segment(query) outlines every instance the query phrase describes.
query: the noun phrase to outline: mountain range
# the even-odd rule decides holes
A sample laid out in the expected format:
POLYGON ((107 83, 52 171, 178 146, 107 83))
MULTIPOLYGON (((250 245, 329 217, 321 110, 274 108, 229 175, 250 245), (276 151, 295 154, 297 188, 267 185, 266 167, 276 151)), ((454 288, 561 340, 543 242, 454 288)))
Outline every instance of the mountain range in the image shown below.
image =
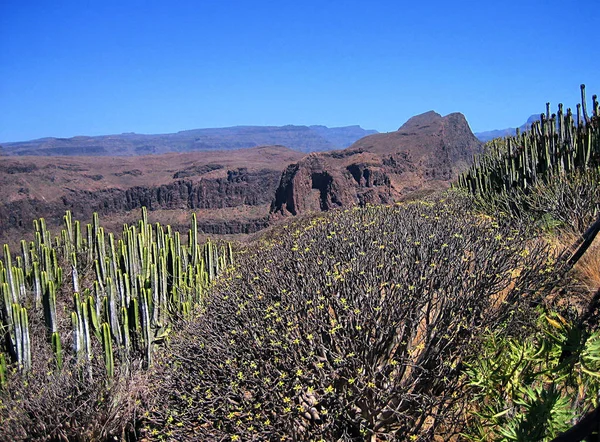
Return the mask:
POLYGON ((354 142, 363 137, 378 132, 374 130, 366 130, 358 126, 338 127, 285 125, 287 126, 238 126, 232 127, 186 130, 175 133, 150 135, 132 133, 98 136, 80 136, 69 138, 43 138, 29 141, 2 143, 2 151, 4 155, 83 156, 126 156, 156 154, 162 154, 172 152, 185 152, 238 149, 274 145, 281 145, 302 152, 324 151, 349 147, 354 142))
MULTIPOLYGON (((297 151, 306 153, 327 151, 346 148, 365 136, 377 134, 377 130, 366 130, 358 125, 339 127, 329 127, 321 125, 287 125, 285 126, 239 126, 220 128, 195 129, 165 134, 148 134, 126 133, 114 135, 88 136, 79 136, 68 138, 47 137, 34 140, 2 143, 0 147, 0 155, 49 156, 133 156, 174 152, 216 151, 241 149, 262 146, 284 146, 297 151)), ((495 138, 510 136, 516 134, 516 127, 479 132, 473 134, 483 143, 495 138)), ((528 129, 533 122, 540 119, 539 113, 530 116, 524 124, 519 127, 520 132, 528 129)))
MULTIPOLYGON (((475 135, 480 141, 485 142, 489 141, 496 138, 503 137, 512 136, 516 134, 516 128, 507 128, 505 129, 500 129, 494 130, 475 133, 475 135)), ((533 122, 540 120, 540 114, 533 114, 528 118, 526 122, 518 128, 522 132, 530 128, 533 122)))

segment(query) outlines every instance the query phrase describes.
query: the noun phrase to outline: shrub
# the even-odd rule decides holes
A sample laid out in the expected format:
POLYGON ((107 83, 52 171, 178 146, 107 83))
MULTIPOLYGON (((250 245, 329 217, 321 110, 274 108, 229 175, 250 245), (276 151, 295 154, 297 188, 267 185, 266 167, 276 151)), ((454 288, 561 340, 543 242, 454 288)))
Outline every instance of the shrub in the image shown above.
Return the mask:
POLYGON ((79 441, 119 439, 123 440, 135 432, 134 421, 136 413, 141 407, 147 388, 144 374, 140 369, 127 372, 118 370, 112 379, 107 378, 104 363, 100 358, 87 365, 79 364, 73 359, 69 358, 65 361, 62 369, 57 369, 49 345, 35 350, 33 369, 26 373, 20 373, 15 370, 8 378, 0 393, 0 440, 13 441, 25 440, 30 441, 79 441), (44 354, 39 353, 46 350, 44 354))
POLYGON ((598 406, 600 383, 600 331, 591 332, 555 313, 544 314, 540 315, 534 333, 518 337, 505 337, 500 329, 490 333, 482 340, 481 351, 473 361, 468 364, 467 374, 470 387, 469 392, 474 398, 469 428, 465 435, 471 440, 483 441, 522 440, 548 441, 570 428, 573 420, 598 406))
POLYGON ((529 241, 525 229, 497 225, 489 218, 470 214, 461 200, 433 203, 412 203, 400 206, 356 208, 287 225, 287 233, 239 255, 236 270, 219 283, 196 318, 170 344, 166 352, 159 357, 154 378, 156 403, 146 422, 149 437, 166 437, 184 440, 358 440, 431 439, 435 432, 450 436, 459 426, 464 402, 460 386, 461 363, 477 334, 502 322, 518 327, 518 319, 538 302, 552 266, 542 242, 529 241))

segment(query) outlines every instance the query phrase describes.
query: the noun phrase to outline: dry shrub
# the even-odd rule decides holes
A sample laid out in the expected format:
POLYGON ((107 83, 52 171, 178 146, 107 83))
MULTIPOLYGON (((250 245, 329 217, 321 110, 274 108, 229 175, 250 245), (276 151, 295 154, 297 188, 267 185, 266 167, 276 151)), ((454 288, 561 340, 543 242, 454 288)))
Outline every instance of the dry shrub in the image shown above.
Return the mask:
POLYGON ((240 255, 236 271, 220 282, 207 301, 204 311, 172 340, 166 352, 159 358, 154 376, 156 403, 146 423, 149 437, 183 440, 431 440, 436 433, 448 440, 460 426, 467 402, 461 390, 461 361, 470 352, 479 333, 502 322, 512 324, 514 334, 519 321, 543 298, 543 290, 553 273, 547 247, 541 242, 531 242, 525 229, 496 225, 492 220, 473 217, 461 202, 446 201, 349 210, 290 224, 284 234, 272 238, 269 244, 240 255), (506 302, 496 303, 501 291, 506 302))
POLYGON ((596 292, 600 287, 600 238, 596 237, 596 238, 590 247, 574 267, 574 271, 576 279, 581 284, 591 293, 596 292))
POLYGON ((91 365, 91 371, 85 366, 74 363, 68 363, 63 370, 48 371, 36 370, 26 374, 14 373, 0 393, 0 440, 13 441, 43 441, 47 440, 60 441, 121 440, 131 436, 135 430, 133 426, 136 413, 147 391, 145 376, 141 371, 130 374, 119 372, 110 381, 106 378, 102 362, 97 363, 91 365))
MULTIPOLYGON (((128 369, 124 364, 117 364, 114 377, 108 380, 99 342, 94 342, 94 356, 90 363, 77 360, 70 350, 72 343, 72 334, 63 333, 63 368, 58 370, 55 356, 48 341, 42 313, 38 312, 31 315, 30 324, 32 367, 28 373, 19 372, 14 364, 10 366, 7 384, 0 388, 0 440, 13 441, 70 441, 111 440, 131 436, 135 430, 134 425, 136 414, 145 400, 147 389, 147 375, 139 368, 141 364, 131 361, 128 369)), ((68 330, 67 325, 61 323, 63 330, 68 330)))

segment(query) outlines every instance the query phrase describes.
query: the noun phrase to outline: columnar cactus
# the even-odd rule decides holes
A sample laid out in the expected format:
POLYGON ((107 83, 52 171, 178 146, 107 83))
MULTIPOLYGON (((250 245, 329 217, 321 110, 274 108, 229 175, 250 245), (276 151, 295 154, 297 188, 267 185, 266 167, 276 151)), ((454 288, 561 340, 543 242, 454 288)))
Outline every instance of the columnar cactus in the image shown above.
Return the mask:
MULTIPOLYGON (((74 221, 70 212, 65 213, 63 228, 53 241, 44 219, 34 221, 34 242, 20 242, 20 254, 13 260, 7 245, 3 247, 4 259, 0 261, 0 293, 1 297, 0 326, 8 331, 10 354, 0 353, 3 361, 8 365, 7 355, 14 355, 12 362, 18 362, 24 371, 31 367, 28 312, 23 305, 32 306, 34 313, 42 310, 48 338, 54 352, 57 368, 62 369, 65 351, 76 356, 83 364, 94 357, 93 339, 98 339, 102 344, 107 373, 114 373, 114 354, 116 350, 120 365, 141 356, 149 366, 152 361, 152 350, 168 333, 171 322, 190 313, 209 283, 225 268, 233 262, 232 246, 212 243, 199 244, 196 215, 192 215, 189 243, 182 246, 180 235, 169 226, 150 225, 144 208, 140 222, 132 226, 124 225, 122 236, 118 239, 110 232, 105 243, 106 235, 96 213, 83 232, 79 221, 74 221), (67 350, 63 349, 61 324, 65 324, 65 319, 70 319, 73 341, 67 350), (57 298, 70 293, 73 300, 68 306, 57 305, 57 298)), ((7 371, 1 371, 0 376, 5 379, 7 371)))
POLYGON ((516 192, 525 191, 539 181, 546 182, 558 174, 568 173, 580 169, 587 169, 600 166, 600 129, 597 98, 592 100, 594 108, 592 117, 588 116, 585 94, 585 86, 581 85, 581 104, 577 105, 576 121, 570 108, 563 112, 563 105, 559 104, 557 114, 550 114, 550 103, 546 103, 546 113, 541 113, 539 122, 535 122, 529 130, 506 138, 493 140, 487 144, 486 154, 476 158, 471 168, 461 175, 453 186, 484 197, 498 194, 511 195, 516 192))
POLYGON ((109 324, 103 322, 102 327, 102 342, 104 354, 104 359, 106 371, 108 378, 114 377, 114 362, 112 342, 111 331, 109 324))
POLYGON ((59 335, 58 332, 54 332, 51 337, 51 341, 52 347, 55 357, 57 367, 59 370, 62 368, 63 362, 63 357, 61 340, 59 335))
POLYGON ((56 301, 56 289, 55 285, 53 281, 47 281, 43 299, 44 311, 44 317, 47 328, 50 334, 57 332, 57 324, 56 301))

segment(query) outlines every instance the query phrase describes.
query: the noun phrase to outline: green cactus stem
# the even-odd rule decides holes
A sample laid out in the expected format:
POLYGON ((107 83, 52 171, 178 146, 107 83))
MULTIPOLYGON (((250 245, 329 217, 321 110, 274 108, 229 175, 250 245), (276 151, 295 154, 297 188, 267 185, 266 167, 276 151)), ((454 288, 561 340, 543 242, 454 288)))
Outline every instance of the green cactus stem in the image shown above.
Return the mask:
POLYGON ((7 385, 8 367, 6 357, 4 353, 0 353, 0 389, 2 389, 7 385))
POLYGON ((107 376, 110 379, 114 377, 114 362, 113 353, 111 331, 109 323, 102 323, 102 342, 104 354, 104 359, 107 376))
POLYGON ((45 323, 50 335, 51 334, 57 332, 56 300, 56 289, 55 285, 53 281, 47 281, 45 290, 43 298, 44 314, 45 323))
POLYGON ((51 337, 51 341, 52 347, 54 353, 57 366, 58 370, 62 369, 63 364, 63 360, 62 347, 61 340, 58 332, 54 332, 51 337))

